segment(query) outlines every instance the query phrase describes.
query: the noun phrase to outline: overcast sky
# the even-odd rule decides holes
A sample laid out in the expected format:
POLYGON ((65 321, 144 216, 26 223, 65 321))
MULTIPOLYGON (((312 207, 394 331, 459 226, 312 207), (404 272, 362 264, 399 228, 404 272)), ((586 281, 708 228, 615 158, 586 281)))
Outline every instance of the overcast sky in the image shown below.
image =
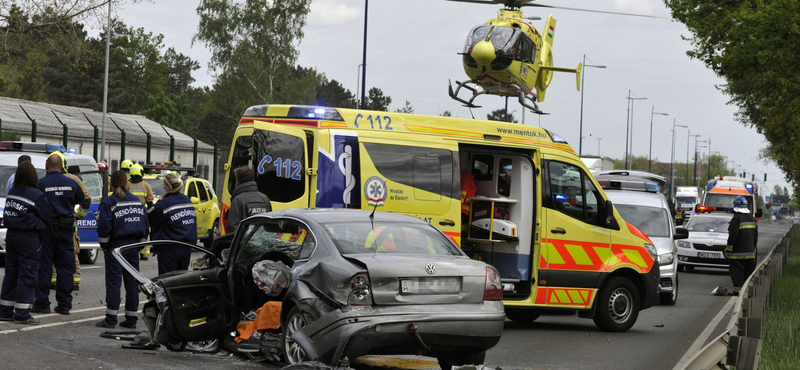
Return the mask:
MULTIPOLYGON (((648 155, 651 108, 670 115, 653 117, 653 158, 669 162, 673 122, 688 126, 692 135, 700 134, 699 140, 711 140, 711 150, 720 152, 762 181, 766 171, 769 181, 765 185, 770 190, 777 184, 790 188, 776 165, 757 160, 759 150, 766 145, 763 136, 735 121, 736 108, 726 104, 728 99, 715 87, 724 82, 699 61, 689 59, 686 54, 691 45, 681 37, 691 35, 683 24, 665 19, 650 19, 537 8, 525 8, 525 17, 538 16, 543 19, 531 22, 540 31, 548 14, 553 13, 557 21, 553 50, 555 66, 574 68, 585 56, 596 65, 606 65, 607 69, 585 68, 583 139, 583 153, 597 155, 599 146, 601 156, 624 158, 628 90, 635 96, 649 99, 634 101, 633 138, 632 154, 648 155)), ((466 80, 459 54, 467 34, 472 27, 495 17, 500 6, 462 3, 439 0, 373 1, 369 3, 369 17, 366 82, 368 87, 378 87, 393 100, 392 111, 410 101, 415 113, 435 115, 447 110, 460 117, 470 117, 470 111, 447 96, 448 80, 466 80)), ((364 0, 314 0, 301 44, 298 64, 312 67, 356 93, 358 67, 362 58, 364 0)), ((198 86, 214 84, 206 66, 211 55, 203 44, 190 45, 199 19, 195 11, 198 0, 153 0, 152 3, 128 4, 118 12, 127 24, 163 34, 165 44, 199 61, 202 68, 194 73, 198 86)), ((566 138, 578 151, 581 95, 575 88, 575 76, 570 74, 556 74, 540 107, 548 116, 525 113, 525 124, 541 126, 566 138)), ((542 4, 669 16, 662 0, 616 0, 600 1, 578 0, 541 0, 542 4)), ((473 109, 474 117, 484 119, 490 111, 504 107, 503 97, 481 96, 475 102, 485 108, 473 109)), ((675 148, 677 161, 686 162, 688 130, 678 128, 675 148)), ((520 119, 522 109, 513 98, 508 107, 520 119)))

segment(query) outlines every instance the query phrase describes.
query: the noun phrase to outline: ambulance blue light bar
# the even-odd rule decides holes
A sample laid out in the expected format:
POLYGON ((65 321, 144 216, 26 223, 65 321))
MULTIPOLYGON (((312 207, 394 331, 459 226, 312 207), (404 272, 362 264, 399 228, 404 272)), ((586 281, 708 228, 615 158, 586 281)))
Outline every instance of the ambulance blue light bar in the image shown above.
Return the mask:
POLYGON ((753 191, 754 187, 752 183, 745 183, 745 187, 747 191, 751 194, 753 194, 753 191))
POLYGON ((0 144, 0 150, 5 151, 21 151, 28 152, 51 153, 56 151, 66 153, 67 149, 63 145, 59 144, 13 141, 2 141, 0 144))

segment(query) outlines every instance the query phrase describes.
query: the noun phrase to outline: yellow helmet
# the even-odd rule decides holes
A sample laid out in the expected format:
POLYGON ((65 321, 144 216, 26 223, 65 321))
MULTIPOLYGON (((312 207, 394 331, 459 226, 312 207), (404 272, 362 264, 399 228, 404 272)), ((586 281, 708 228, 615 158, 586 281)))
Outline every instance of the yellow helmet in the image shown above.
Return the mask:
POLYGON ((120 169, 125 170, 130 170, 131 166, 133 166, 133 162, 131 160, 127 159, 126 159, 122 161, 120 165, 120 169))
POLYGON ((130 167, 130 175, 133 176, 142 176, 143 168, 140 164, 134 164, 134 165, 130 167))
POLYGON ((48 155, 48 158, 54 155, 56 155, 60 157, 62 162, 62 167, 65 171, 67 169, 66 160, 66 156, 65 158, 64 154, 59 151, 54 151, 48 155))

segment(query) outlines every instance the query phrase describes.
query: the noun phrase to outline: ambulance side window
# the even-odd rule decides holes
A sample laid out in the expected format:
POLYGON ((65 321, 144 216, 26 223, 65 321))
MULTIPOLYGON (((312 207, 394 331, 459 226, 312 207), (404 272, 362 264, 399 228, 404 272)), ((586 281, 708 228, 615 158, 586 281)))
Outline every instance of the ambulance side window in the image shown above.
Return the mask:
POLYGON ((599 201, 601 198, 597 189, 593 184, 590 179, 579 167, 566 163, 555 161, 550 161, 548 165, 550 188, 550 198, 547 203, 548 207, 556 210, 569 216, 591 224, 598 224, 599 216, 599 201))
POLYGON ((438 201, 443 197, 453 198, 455 194, 461 194, 453 191, 453 180, 454 156, 451 151, 441 149, 405 146, 370 143, 363 143, 364 147, 376 168, 381 175, 389 180, 415 188, 414 198, 418 200, 438 201))
POLYGON ((306 149, 302 138, 290 135, 269 131, 256 130, 253 134, 253 169, 255 173, 255 180, 259 191, 267 195, 273 202, 290 202, 298 199, 306 193, 305 181, 306 171, 305 167, 306 149))
POLYGON ((493 168, 494 158, 490 155, 486 155, 476 154, 473 156, 472 175, 476 181, 493 181, 493 168))

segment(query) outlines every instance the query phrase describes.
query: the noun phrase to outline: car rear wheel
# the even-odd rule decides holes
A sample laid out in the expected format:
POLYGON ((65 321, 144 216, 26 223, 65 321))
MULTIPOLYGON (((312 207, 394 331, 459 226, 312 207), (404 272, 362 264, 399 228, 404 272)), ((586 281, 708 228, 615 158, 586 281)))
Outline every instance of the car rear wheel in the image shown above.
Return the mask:
POLYGON ((311 317, 300 309, 299 307, 295 306, 289 312, 286 317, 286 319, 282 326, 283 333, 282 338, 283 342, 284 358, 285 362, 291 364, 311 360, 299 344, 294 340, 293 336, 314 320, 311 317))
POLYGON ((597 307, 594 319, 595 324, 603 331, 616 332, 624 332, 631 328, 638 318, 640 304, 638 291, 633 283, 629 280, 620 276, 611 276, 607 281, 601 291, 596 303, 597 307))
POLYGON ((676 273, 673 287, 673 291, 669 292, 661 293, 659 296, 659 303, 662 305, 675 305, 677 301, 678 297, 678 286, 679 288, 678 280, 678 276, 676 273))
POLYGON ((506 308, 505 311, 506 317, 512 321, 522 323, 530 323, 536 320, 540 315, 539 311, 528 309, 516 309, 506 308))
POLYGON ((190 351, 202 353, 214 353, 218 351, 220 347, 220 339, 213 339, 211 340, 200 341, 194 342, 187 342, 185 348, 190 351))
POLYGON ((82 264, 87 264, 91 265, 96 263, 98 256, 98 249, 82 249, 79 253, 79 262, 82 264))
POLYGON ((453 366, 470 365, 481 365, 484 363, 486 355, 486 351, 478 351, 476 352, 474 348, 466 348, 462 347, 450 352, 438 355, 437 358, 439 365, 442 370, 451 370, 453 366))

